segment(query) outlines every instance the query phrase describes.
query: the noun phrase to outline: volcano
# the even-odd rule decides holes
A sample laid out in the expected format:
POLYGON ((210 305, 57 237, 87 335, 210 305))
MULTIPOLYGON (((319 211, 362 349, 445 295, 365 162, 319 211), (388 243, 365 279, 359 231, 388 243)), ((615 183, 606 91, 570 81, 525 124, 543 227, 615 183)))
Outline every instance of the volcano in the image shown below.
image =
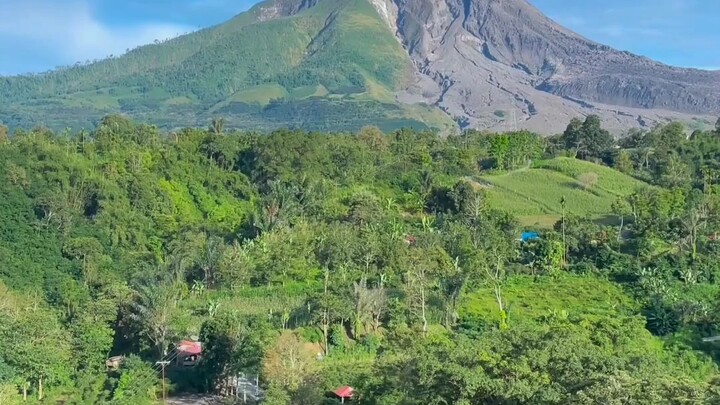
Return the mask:
POLYGON ((448 131, 460 128, 499 130, 527 129, 546 134, 561 132, 572 118, 592 114, 600 116, 605 126, 618 132, 634 127, 648 128, 673 119, 689 122, 696 126, 711 125, 720 113, 720 72, 673 67, 597 43, 558 25, 525 0, 266 0, 223 24, 130 51, 124 55, 35 75, 0 78, 0 121, 9 126, 90 127, 104 114, 121 113, 165 127, 206 125, 212 117, 224 117, 230 126, 245 129, 270 130, 281 127, 296 127, 310 130, 353 131, 365 125, 376 125, 387 131, 407 126, 448 131))

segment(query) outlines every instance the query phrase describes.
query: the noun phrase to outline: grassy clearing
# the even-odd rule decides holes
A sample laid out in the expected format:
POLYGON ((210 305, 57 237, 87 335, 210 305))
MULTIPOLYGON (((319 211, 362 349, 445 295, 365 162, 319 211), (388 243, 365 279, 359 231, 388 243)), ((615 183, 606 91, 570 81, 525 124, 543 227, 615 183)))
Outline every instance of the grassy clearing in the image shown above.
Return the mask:
POLYGON ((85 91, 87 92, 80 92, 73 94, 67 96, 64 100, 65 105, 71 107, 91 107, 103 110, 106 110, 115 108, 119 108, 119 104, 115 98, 103 92, 85 91))
POLYGON ((445 113, 438 109, 420 104, 400 104, 402 113, 399 115, 425 123, 428 127, 436 129, 440 131, 440 134, 447 134, 451 133, 457 129, 457 124, 445 113))
POLYGON ((357 100, 377 100, 382 102, 391 103, 394 101, 394 93, 389 89, 373 79, 370 75, 364 73, 366 91, 362 93, 352 94, 351 97, 357 100))
POLYGON ((171 98, 164 102, 164 104, 170 106, 189 105, 193 104, 193 100, 188 97, 182 96, 178 97, 171 98))
POLYGON ((632 194, 637 188, 647 184, 639 180, 608 167, 581 160, 562 157, 537 163, 536 167, 556 171, 574 179, 584 173, 594 173, 598 174, 598 182, 596 187, 610 194, 621 196, 632 194))
POLYGON ((302 100, 307 99, 313 97, 324 97, 329 94, 328 90, 322 85, 317 85, 315 86, 303 86, 290 90, 289 93, 290 98, 294 100, 302 100))
POLYGON ((554 225, 563 217, 560 215, 554 215, 537 215, 519 216, 518 220, 521 225, 539 228, 549 229, 554 227, 554 225))
POLYGON ((293 311, 301 307, 307 298, 307 292, 312 290, 313 286, 309 284, 298 283, 294 283, 286 286, 277 286, 255 287, 229 292, 221 292, 216 298, 226 309, 230 309, 244 315, 266 315, 270 313, 279 314, 285 311, 293 311))
POLYGON ((568 210, 577 214, 598 214, 610 212, 610 205, 614 199, 612 195, 597 190, 593 192, 584 190, 577 181, 572 178, 550 170, 542 169, 530 169, 530 170, 503 175, 483 178, 495 186, 489 191, 489 200, 491 205, 508 210, 519 215, 532 215, 557 214, 562 212, 560 201, 562 196, 565 196, 568 210))
POLYGON ((565 196, 567 212, 579 216, 587 216, 599 219, 610 214, 613 202, 621 197, 629 195, 645 183, 610 168, 574 159, 558 158, 551 160, 538 162, 533 168, 503 174, 483 176, 481 178, 487 185, 487 200, 491 206, 505 210, 521 218, 521 222, 528 224, 552 225, 562 213, 561 198, 565 196), (586 189, 576 178, 583 173, 597 173, 597 183, 586 189))
POLYGON ((288 296, 274 295, 263 297, 235 297, 220 301, 222 305, 241 315, 245 315, 249 316, 256 315, 281 314, 285 311, 291 312, 302 306, 306 299, 304 296, 288 296))
POLYGON ((286 287, 277 286, 263 287, 256 287, 233 291, 209 291, 199 295, 192 295, 183 300, 178 312, 178 317, 175 321, 183 326, 179 329, 186 329, 188 334, 198 334, 202 324, 210 315, 211 307, 216 306, 215 312, 232 312, 242 316, 261 316, 276 319, 284 313, 290 314, 290 323, 295 324, 303 316, 298 314, 298 310, 302 308, 307 299, 306 289, 311 287, 300 285, 294 285, 286 287))
MULTIPOLYGON (((504 299, 510 306, 510 320, 535 320, 540 317, 549 315, 554 312, 566 311, 568 316, 622 316, 637 312, 633 300, 616 285, 608 281, 589 276, 562 275, 556 278, 536 278, 529 276, 519 276, 511 278, 506 284, 502 291, 504 299)), ((493 290, 489 288, 482 288, 468 294, 461 307, 461 316, 495 323, 499 321, 499 311, 493 290)))
POLYGON ((252 87, 237 92, 227 101, 234 102, 240 102, 250 104, 254 104, 265 105, 269 104, 271 100, 276 99, 288 98, 288 93, 286 89, 278 84, 265 84, 252 87))

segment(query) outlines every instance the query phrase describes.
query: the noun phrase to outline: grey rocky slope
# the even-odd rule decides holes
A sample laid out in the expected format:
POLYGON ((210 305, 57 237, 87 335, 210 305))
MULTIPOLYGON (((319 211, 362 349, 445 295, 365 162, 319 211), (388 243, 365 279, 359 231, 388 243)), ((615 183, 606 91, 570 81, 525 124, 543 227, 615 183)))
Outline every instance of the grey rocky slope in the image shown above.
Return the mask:
MULTIPOLYGON (((599 114, 608 127, 620 130, 635 126, 648 127, 672 119, 711 123, 720 113, 720 71, 713 72, 673 67, 591 41, 557 24, 525 0, 369 0, 405 47, 416 68, 404 91, 398 94, 398 100, 409 103, 422 102, 440 107, 464 126, 494 129, 527 128, 547 133, 561 131, 571 118, 589 114, 599 114)), ((276 0, 283 10, 299 10, 315 3, 307 0, 276 0)))
POLYGON ((590 41, 552 21, 525 0, 371 0, 405 46, 417 69, 413 79, 399 99, 408 102, 421 101, 438 106, 468 126, 500 129, 522 127, 548 132, 557 131, 572 117, 591 113, 601 115, 609 127, 649 126, 668 119, 690 119, 694 117, 709 120, 720 112, 720 73, 672 67, 590 41))

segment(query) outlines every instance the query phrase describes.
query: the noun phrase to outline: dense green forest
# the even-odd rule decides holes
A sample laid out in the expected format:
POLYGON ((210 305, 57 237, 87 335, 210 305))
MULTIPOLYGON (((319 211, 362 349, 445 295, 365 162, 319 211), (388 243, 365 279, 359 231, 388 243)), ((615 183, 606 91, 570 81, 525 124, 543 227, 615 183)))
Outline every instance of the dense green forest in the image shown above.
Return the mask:
POLYGON ((720 404, 717 343, 702 340, 717 334, 720 281, 720 130, 687 134, 681 124, 672 123, 647 132, 631 132, 617 142, 593 116, 571 122, 564 134, 545 139, 527 132, 496 134, 471 131, 441 139, 433 133, 401 130, 388 134, 369 126, 356 133, 312 133, 284 130, 264 134, 225 131, 223 120, 215 119, 208 128, 167 132, 117 116, 108 116, 92 131, 54 133, 44 128, 10 133, 0 126, 0 403, 143 405, 158 402, 165 386, 171 394, 224 392, 229 377, 258 374, 267 405, 340 403, 327 393, 345 384, 356 388, 355 404, 720 404), (195 368, 168 367, 164 385, 156 361, 170 358, 176 344, 195 335, 203 342, 203 357, 195 368), (106 358, 125 355, 119 369, 106 369, 106 358))

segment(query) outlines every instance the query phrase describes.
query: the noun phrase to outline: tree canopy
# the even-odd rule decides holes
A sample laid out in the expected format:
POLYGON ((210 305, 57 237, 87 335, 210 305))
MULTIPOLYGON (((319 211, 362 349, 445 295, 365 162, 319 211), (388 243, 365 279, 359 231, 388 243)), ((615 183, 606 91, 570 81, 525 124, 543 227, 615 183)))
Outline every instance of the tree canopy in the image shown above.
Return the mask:
POLYGON ((353 386, 359 404, 463 404, 718 403, 717 344, 702 341, 717 334, 718 263, 720 139, 712 130, 687 136, 684 126, 673 123, 615 141, 595 117, 573 121, 563 135, 549 140, 528 132, 493 134, 470 131, 445 138, 407 129, 388 134, 370 126, 356 133, 314 133, 286 130, 263 134, 232 131, 218 119, 204 129, 187 128, 167 133, 120 116, 108 116, 92 131, 54 133, 41 128, 13 133, 0 142, 0 368, 0 403, 64 401, 73 404, 150 404, 163 396, 163 387, 175 396, 186 392, 235 395, 237 379, 258 380, 268 403, 301 404, 336 403, 330 392, 345 385, 353 386), (203 344, 196 367, 178 367, 178 344, 195 338, 203 344), (608 202, 588 217, 578 201, 587 196, 608 202), (543 218, 517 215, 516 207, 534 206, 543 218), (116 366, 105 361, 123 355, 116 366))

